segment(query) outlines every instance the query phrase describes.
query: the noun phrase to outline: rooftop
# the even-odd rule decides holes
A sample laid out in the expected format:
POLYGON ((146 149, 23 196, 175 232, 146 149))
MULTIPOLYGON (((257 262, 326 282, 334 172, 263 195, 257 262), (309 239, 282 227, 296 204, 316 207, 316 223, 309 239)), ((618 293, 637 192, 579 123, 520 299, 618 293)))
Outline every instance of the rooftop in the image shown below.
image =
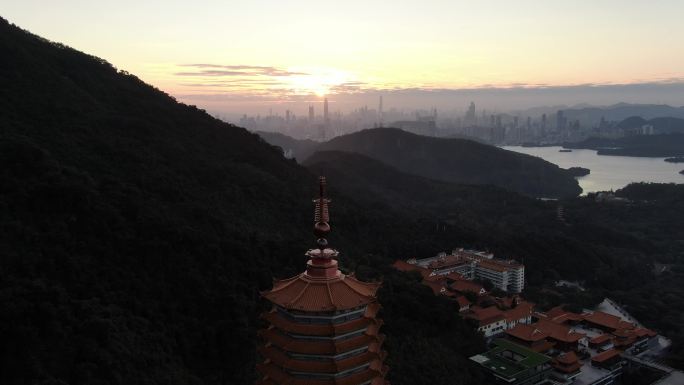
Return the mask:
POLYGON ((526 301, 522 301, 510 309, 505 311, 504 315, 509 322, 516 321, 531 316, 535 305, 526 301))
POLYGON ((469 312, 466 317, 477 320, 480 326, 487 325, 504 319, 503 312, 494 306, 483 308, 476 306, 472 306, 469 312))
POLYGON ((548 334, 532 325, 524 324, 518 324, 514 327, 506 331, 507 334, 514 337, 524 341, 532 342, 542 340, 548 337, 548 334))
POLYGON ((286 309, 316 312, 324 312, 354 309, 374 302, 376 293, 380 285, 379 283, 368 283, 360 281, 353 277, 340 274, 332 279, 322 279, 311 277, 305 272, 289 279, 275 281, 273 289, 262 294, 268 300, 286 309))
POLYGON ((596 362, 599 363, 607 361, 611 359, 620 355, 619 351, 615 349, 612 349, 605 351, 596 355, 591 358, 592 362, 596 362))
POLYGON ((478 363, 484 367, 505 378, 512 378, 528 370, 550 362, 551 358, 506 340, 498 339, 494 341, 496 347, 485 353, 470 357, 471 360, 478 363))

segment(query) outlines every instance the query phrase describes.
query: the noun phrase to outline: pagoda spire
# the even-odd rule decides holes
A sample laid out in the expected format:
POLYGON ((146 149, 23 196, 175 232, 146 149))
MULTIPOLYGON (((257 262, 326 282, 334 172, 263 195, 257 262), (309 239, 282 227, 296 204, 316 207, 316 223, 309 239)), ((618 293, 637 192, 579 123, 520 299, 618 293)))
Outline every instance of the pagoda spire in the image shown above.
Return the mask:
POLYGON ((309 250, 306 254, 310 259, 307 263, 307 269, 306 274, 311 277, 315 277, 325 279, 331 279, 339 277, 340 275, 336 258, 339 253, 335 250, 328 247, 327 237, 331 231, 329 211, 328 205, 331 201, 327 197, 326 190, 327 184, 325 176, 319 176, 319 197, 313 200, 315 205, 314 216, 314 223, 313 232, 317 239, 317 244, 318 248, 309 250))
POLYGON ((255 385, 390 385, 385 379, 388 369, 384 362, 386 354, 382 347, 385 336, 379 330, 383 323, 378 317, 380 306, 377 301, 377 291, 382 283, 360 281, 352 275, 341 274, 336 258, 339 253, 328 246, 327 237, 331 230, 325 177, 321 176, 319 180, 319 195, 314 201, 315 209, 313 232, 318 246, 307 251, 308 260, 306 271, 288 279, 274 281, 273 288, 262 293, 263 297, 273 304, 272 309, 261 316, 269 325, 258 333, 263 341, 258 350, 262 360, 256 367, 261 376, 255 385))
POLYGON ((314 234, 317 238, 317 244, 321 250, 325 249, 327 245, 327 236, 331 231, 329 212, 328 205, 331 201, 331 200, 327 198, 326 189, 326 180, 325 176, 319 176, 319 198, 312 200, 315 204, 314 223, 314 234))

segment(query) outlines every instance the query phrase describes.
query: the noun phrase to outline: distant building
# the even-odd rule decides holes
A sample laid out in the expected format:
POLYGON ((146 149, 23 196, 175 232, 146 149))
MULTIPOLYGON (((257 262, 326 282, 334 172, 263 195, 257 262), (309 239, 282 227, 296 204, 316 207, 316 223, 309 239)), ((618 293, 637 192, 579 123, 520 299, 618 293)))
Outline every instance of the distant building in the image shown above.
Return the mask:
POLYGON ((472 126, 477 124, 476 110, 474 102, 471 102, 463 120, 464 125, 468 126, 472 126))
POLYGON ((474 250, 469 250, 459 249, 454 251, 449 255, 442 253, 435 257, 418 260, 409 260, 408 263, 412 263, 430 270, 435 274, 442 275, 455 272, 461 275, 467 279, 479 279, 491 281, 494 286, 502 290, 512 293, 518 293, 522 292, 524 288, 525 270, 523 265, 513 260, 496 259, 492 254, 474 250))

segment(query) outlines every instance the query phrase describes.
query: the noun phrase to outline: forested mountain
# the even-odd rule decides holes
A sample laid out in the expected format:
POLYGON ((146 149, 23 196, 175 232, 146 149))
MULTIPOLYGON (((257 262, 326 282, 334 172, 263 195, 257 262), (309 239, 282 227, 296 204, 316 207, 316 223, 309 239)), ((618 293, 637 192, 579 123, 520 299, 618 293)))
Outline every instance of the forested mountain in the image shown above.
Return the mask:
MULTIPOLYGON (((390 380, 395 385, 481 384, 481 374, 468 364, 467 356, 482 350, 482 341, 458 315, 454 305, 435 296, 414 277, 392 271, 388 265, 397 258, 422 257, 457 246, 476 246, 525 260, 533 295, 555 278, 586 279, 587 285, 630 297, 635 287, 653 286, 653 255, 676 261, 677 245, 671 234, 656 243, 640 235, 642 229, 614 223, 636 212, 601 206, 588 199, 569 199, 568 224, 557 220, 557 202, 544 202, 490 186, 464 186, 415 175, 357 153, 319 152, 301 166, 256 135, 216 120, 197 108, 177 103, 173 98, 98 59, 32 35, 0 20, 0 214, 0 384, 249 384, 255 379, 258 315, 265 306, 258 292, 271 286, 272 277, 285 277, 304 270, 304 251, 313 244, 311 199, 316 189, 315 174, 323 169, 329 179, 333 201, 331 245, 341 250, 341 267, 367 279, 383 278, 380 300, 383 305, 390 380), (586 214, 599 209, 604 213, 599 221, 586 214)), ((663 306, 664 329, 678 319, 663 306)), ((575 301, 586 303, 593 299, 583 294, 575 301)), ((661 194, 676 200, 677 193, 661 194)))
POLYGON ((570 197, 578 195, 581 191, 577 182, 569 173, 555 165, 538 158, 463 139, 449 139, 422 136, 391 128, 379 128, 365 130, 333 139, 318 146, 316 151, 327 151, 334 150, 361 153, 405 172, 433 179, 450 182, 472 184, 490 184, 537 197, 570 197))
POLYGON ((577 143, 568 143, 564 144, 564 148, 583 149, 595 149, 599 155, 631 156, 642 157, 671 157, 684 155, 684 133, 680 134, 640 135, 629 136, 615 139, 593 137, 577 143))
MULTIPOLYGON (((216 120, 197 108, 177 103, 174 99, 104 61, 32 35, 0 19, 0 129, 0 339, 0 384, 248 384, 255 380, 258 314, 265 309, 258 292, 271 286, 273 277, 288 277, 305 269, 305 250, 313 245, 311 199, 316 190, 316 177, 256 135, 216 120)), ((467 367, 467 356, 482 349, 482 340, 459 318, 452 305, 434 312, 430 318, 434 328, 421 328, 427 309, 420 313, 406 312, 400 299, 407 295, 422 306, 442 302, 418 282, 388 270, 390 256, 433 253, 447 243, 432 232, 432 224, 393 210, 381 210, 339 193, 331 179, 335 201, 332 211, 334 233, 330 241, 343 252, 342 268, 358 267, 369 276, 385 276, 386 297, 393 289, 403 293, 385 300, 387 345, 391 362, 409 362, 446 368, 425 378, 423 384, 453 384, 446 374, 458 371, 461 384, 478 384, 480 373, 467 367), (403 337, 431 339, 430 349, 444 354, 412 358, 411 346, 403 337)), ((408 384, 410 366, 396 367, 389 375, 394 384, 408 384)))
POLYGON ((306 139, 302 140, 296 139, 280 133, 272 132, 259 131, 256 133, 269 143, 282 149, 283 153, 298 160, 306 159, 315 149, 320 143, 318 142, 306 139))

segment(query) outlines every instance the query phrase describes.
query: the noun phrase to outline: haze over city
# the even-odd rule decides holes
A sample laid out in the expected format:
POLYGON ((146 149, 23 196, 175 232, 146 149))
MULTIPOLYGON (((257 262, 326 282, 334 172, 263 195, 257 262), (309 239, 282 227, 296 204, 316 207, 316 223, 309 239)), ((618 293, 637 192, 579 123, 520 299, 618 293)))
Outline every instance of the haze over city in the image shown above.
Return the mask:
POLYGON ((331 111, 349 112, 364 105, 376 106, 379 95, 384 95, 386 106, 401 109, 436 109, 465 111, 470 101, 490 110, 503 111, 540 106, 587 104, 608 105, 620 102, 684 105, 684 44, 684 35, 677 32, 684 6, 681 1, 640 1, 506 2, 441 1, 407 2, 383 1, 370 2, 283 1, 154 1, 84 2, 71 0, 57 2, 25 1, 3 4, 3 16, 33 32, 103 58, 185 102, 198 105, 212 113, 232 117, 242 114, 285 113, 285 109, 304 116, 308 105, 328 96, 331 111))
POLYGON ((484 1, 440 0, 348 1, 302 0, 200 1, 1 0, 0 13, 0 385, 74 385, 683 385, 684 377, 684 2, 669 0, 484 1))

